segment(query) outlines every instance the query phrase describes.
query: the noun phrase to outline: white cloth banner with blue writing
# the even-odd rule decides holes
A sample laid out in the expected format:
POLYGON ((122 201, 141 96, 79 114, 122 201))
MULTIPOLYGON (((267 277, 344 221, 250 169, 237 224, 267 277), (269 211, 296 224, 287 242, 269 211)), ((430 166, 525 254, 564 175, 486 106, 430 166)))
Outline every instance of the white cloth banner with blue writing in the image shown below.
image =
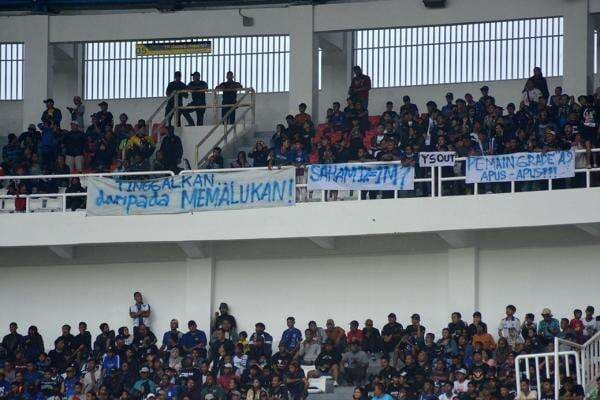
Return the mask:
POLYGON ((414 168, 402 166, 400 163, 348 163, 346 164, 314 164, 309 166, 308 177, 308 190, 414 190, 414 168))
POLYGON ((466 169, 466 183, 473 183, 524 181, 575 177, 575 155, 573 151, 554 151, 543 153, 539 152, 531 153, 524 152, 518 153, 501 155, 468 157, 466 169))
POLYGON ((289 206, 295 204, 295 170, 291 168, 273 170, 253 170, 222 172, 205 172, 148 180, 119 180, 107 178, 90 177, 87 189, 87 214, 95 216, 115 215, 163 214, 266 207, 289 206))

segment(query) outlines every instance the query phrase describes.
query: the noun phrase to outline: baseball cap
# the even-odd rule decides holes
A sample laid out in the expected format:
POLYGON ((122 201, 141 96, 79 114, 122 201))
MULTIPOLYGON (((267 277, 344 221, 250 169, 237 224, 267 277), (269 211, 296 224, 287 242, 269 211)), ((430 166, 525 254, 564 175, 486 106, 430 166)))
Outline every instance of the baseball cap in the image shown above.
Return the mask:
POLYGON ((52 98, 48 98, 46 99, 42 102, 47 103, 51 102, 54 103, 54 100, 52 98))
POLYGON ((139 372, 142 373, 149 373, 150 371, 148 367, 142 367, 139 372))
POLYGON ((108 106, 108 103, 104 101, 103 101, 99 103, 98 102, 98 106, 108 106))
POLYGON ((196 71, 197 72, 192 73, 191 76, 200 76, 200 73, 196 71))
POLYGON ((460 369, 459 369, 455 372, 460 373, 461 373, 465 375, 467 375, 467 371, 463 368, 462 368, 460 369))
POLYGON ((551 310, 548 308, 544 308, 542 311, 541 315, 552 315, 551 310))

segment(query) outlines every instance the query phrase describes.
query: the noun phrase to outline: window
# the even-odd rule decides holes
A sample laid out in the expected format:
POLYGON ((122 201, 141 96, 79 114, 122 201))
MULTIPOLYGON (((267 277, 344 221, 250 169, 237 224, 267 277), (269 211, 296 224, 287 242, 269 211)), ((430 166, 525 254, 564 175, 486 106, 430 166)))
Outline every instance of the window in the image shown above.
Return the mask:
POLYGON ((558 17, 521 20, 474 23, 453 25, 384 29, 359 30, 354 32, 354 42, 353 55, 354 63, 361 66, 366 74, 370 75, 373 87, 409 86, 517 79, 522 79, 530 76, 535 65, 541 67, 545 76, 561 76, 563 72, 563 17, 558 17))
POLYGON ((243 85, 264 93, 284 92, 289 90, 289 36, 285 35, 257 36, 214 38, 197 38, 190 41, 211 41, 212 47, 211 54, 195 54, 148 56, 136 56, 136 43, 185 42, 191 39, 171 40, 107 42, 84 43, 84 97, 89 100, 106 99, 146 98, 164 96, 164 92, 175 71, 181 71, 183 81, 189 81, 191 73, 198 71, 211 89, 224 80, 227 71, 233 71, 237 80, 243 85))
POLYGON ((23 47, 23 43, 0 43, 0 100, 6 101, 21 100, 23 99, 22 87, 23 47))

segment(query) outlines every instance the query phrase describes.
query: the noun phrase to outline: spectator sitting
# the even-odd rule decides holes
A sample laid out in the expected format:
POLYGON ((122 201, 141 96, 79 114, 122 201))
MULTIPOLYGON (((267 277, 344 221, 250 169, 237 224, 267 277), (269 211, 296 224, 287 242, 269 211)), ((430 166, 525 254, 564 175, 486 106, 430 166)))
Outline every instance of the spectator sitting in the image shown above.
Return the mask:
POLYGON ((253 167, 263 167, 267 166, 267 160, 269 153, 269 149, 262 140, 257 141, 252 150, 248 155, 248 157, 253 159, 253 167))
POLYGON ((334 381, 334 385, 336 385, 339 377, 339 364, 341 360, 341 355, 338 350, 336 350, 333 341, 327 340, 324 344, 324 346, 321 352, 315 361, 315 370, 308 371, 307 378, 318 378, 322 376, 331 376, 334 381))
POLYGON ((295 357, 299 360, 301 365, 314 365, 317 358, 321 351, 321 343, 314 337, 312 331, 309 329, 305 329, 305 340, 301 344, 299 349, 295 357))
POLYGON ((233 168, 249 168, 250 164, 247 159, 246 152, 244 151, 239 151, 237 155, 236 160, 230 163, 230 167, 233 168))
POLYGON ((135 131, 132 125, 128 123, 128 118, 127 114, 123 113, 119 115, 119 124, 114 126, 114 133, 117 137, 121 139, 121 140, 126 139, 133 135, 135 131))
POLYGON ((361 343, 358 338, 354 338, 350 343, 349 350, 342 355, 340 367, 340 371, 345 381, 354 386, 361 386, 364 382, 366 376, 366 372, 369 365, 369 359, 366 353, 361 348, 361 343))

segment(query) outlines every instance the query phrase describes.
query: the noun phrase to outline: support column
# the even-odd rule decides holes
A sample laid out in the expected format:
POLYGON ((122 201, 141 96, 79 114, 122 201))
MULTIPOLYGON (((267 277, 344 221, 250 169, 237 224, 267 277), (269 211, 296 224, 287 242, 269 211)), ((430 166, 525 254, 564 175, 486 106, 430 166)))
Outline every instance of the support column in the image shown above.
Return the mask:
POLYGON ((589 0, 575 0, 565 8, 564 19, 563 74, 563 86, 565 93, 576 97, 582 94, 588 94, 593 92, 593 56, 594 52, 593 31, 593 25, 590 21, 589 8, 589 0))
POLYGON ((209 336, 211 316, 214 311, 214 282, 215 260, 211 257, 206 258, 190 259, 186 260, 186 280, 185 289, 186 293, 185 312, 185 321, 180 321, 181 329, 185 330, 187 326, 187 322, 192 319, 196 321, 199 327, 209 336))
POLYGON ((470 248, 448 249, 448 287, 447 310, 449 314, 455 311, 461 312, 466 320, 470 318, 470 314, 479 309, 479 255, 478 248, 470 248))
POLYGON ((319 121, 324 121, 326 115, 326 111, 334 101, 339 101, 343 109, 351 80, 352 46, 352 32, 328 32, 319 34, 319 44, 322 51, 321 91, 319 93, 319 105, 320 103, 319 121))
MULTIPOLYGON (((52 56, 49 44, 49 17, 45 16, 31 16, 31 21, 24 33, 26 37, 24 41, 23 56, 24 60, 23 65, 23 130, 26 130, 28 125, 32 123, 36 124, 40 122, 40 118, 44 108, 43 100, 51 96, 51 64, 52 56)), ((61 110, 64 118, 65 110, 61 110)))
POLYGON ((289 109, 290 114, 295 115, 298 110, 298 104, 304 102, 307 106, 307 112, 314 116, 318 116, 318 43, 313 28, 314 24, 313 7, 309 5, 293 6, 288 8, 289 12, 289 20, 293 22, 290 28, 290 76, 289 109))

